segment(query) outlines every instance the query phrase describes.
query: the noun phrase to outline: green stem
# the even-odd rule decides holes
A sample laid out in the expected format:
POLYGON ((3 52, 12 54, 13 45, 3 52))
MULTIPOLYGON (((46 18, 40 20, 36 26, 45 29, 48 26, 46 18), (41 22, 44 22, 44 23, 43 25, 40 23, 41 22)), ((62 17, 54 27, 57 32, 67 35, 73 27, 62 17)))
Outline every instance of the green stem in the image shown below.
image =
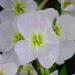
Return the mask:
POLYGON ((34 67, 38 74, 39 75, 49 75, 49 69, 47 69, 41 66, 38 60, 36 60, 32 62, 33 67, 34 67))
POLYGON ((23 67, 24 66, 20 65, 17 71, 16 75, 18 75, 21 71, 23 68, 23 67))
POLYGON ((38 9, 39 10, 43 9, 43 8, 48 1, 49 0, 43 0, 43 2, 39 4, 38 9))

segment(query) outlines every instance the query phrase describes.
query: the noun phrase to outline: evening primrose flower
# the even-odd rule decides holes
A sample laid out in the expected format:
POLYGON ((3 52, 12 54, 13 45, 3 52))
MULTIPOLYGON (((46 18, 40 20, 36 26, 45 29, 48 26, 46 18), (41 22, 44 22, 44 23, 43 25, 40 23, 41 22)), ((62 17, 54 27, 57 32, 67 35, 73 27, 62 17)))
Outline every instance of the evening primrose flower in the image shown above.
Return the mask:
POLYGON ((49 18, 46 17, 39 13, 40 12, 32 11, 34 12, 29 12, 20 16, 19 17, 17 21, 17 26, 20 33, 22 34, 25 39, 25 40, 20 41, 16 43, 15 47, 15 51, 18 57, 20 64, 23 65, 30 62, 35 59, 37 58, 42 66, 46 68, 50 68, 54 63, 57 59, 59 54, 59 39, 58 41, 57 37, 54 32, 52 28, 52 24, 49 19, 49 18))
POLYGON ((75 35, 74 35, 75 33, 74 32, 75 32, 75 18, 69 15, 62 15, 57 19, 57 21, 56 20, 55 31, 54 32, 57 33, 57 31, 56 30, 58 30, 58 31, 60 35, 59 36, 56 34, 60 38, 60 47, 59 48, 60 48, 59 58, 58 59, 57 62, 56 62, 57 64, 61 64, 64 63, 64 61, 70 58, 74 55, 75 52, 75 43, 74 40, 75 40, 75 35), (56 26, 58 26, 56 27, 56 26), (59 27, 57 28, 57 27, 59 27), (59 28, 59 30, 58 29, 59 28))
POLYGON ((0 14, 0 20, 3 21, 14 18, 16 16, 20 15, 29 11, 31 11, 36 10, 37 6, 37 5, 34 0, 0 0, 0 5, 5 9, 1 11, 0 14))
POLYGON ((17 71, 17 66, 13 63, 8 63, 6 64, 0 64, 0 75, 15 75, 17 71))

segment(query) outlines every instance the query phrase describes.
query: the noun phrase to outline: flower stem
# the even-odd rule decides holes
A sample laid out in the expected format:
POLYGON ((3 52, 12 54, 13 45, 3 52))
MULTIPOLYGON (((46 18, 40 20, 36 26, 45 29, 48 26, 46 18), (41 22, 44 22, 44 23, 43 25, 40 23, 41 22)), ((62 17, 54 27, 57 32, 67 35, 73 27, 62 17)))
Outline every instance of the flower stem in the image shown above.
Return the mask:
POLYGON ((44 1, 40 3, 38 7, 38 10, 44 9, 43 8, 48 1, 49 0, 42 0, 44 1))
POLYGON ((47 69, 41 66, 38 60, 37 59, 33 61, 32 64, 38 74, 39 75, 49 75, 49 69, 47 69))
POLYGON ((23 67, 24 66, 20 65, 17 71, 16 75, 18 75, 21 71, 23 68, 23 67))

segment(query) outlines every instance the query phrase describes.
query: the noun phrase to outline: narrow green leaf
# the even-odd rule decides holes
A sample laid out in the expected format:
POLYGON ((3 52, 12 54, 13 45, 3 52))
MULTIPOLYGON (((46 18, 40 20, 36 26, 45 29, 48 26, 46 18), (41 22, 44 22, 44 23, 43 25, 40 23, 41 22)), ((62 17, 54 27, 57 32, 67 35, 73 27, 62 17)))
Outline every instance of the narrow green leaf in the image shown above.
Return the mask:
POLYGON ((67 72, 66 66, 64 66, 61 70, 59 74, 60 75, 68 75, 67 72))
POLYGON ((55 71, 56 69, 56 64, 55 64, 49 69, 49 73, 51 73, 55 71))

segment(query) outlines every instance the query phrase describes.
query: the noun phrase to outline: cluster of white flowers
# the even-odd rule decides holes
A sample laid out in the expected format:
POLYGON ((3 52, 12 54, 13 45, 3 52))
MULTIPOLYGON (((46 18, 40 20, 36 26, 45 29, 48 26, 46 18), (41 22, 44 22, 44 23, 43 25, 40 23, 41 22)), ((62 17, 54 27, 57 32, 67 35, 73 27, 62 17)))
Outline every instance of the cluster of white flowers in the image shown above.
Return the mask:
MULTIPOLYGON (((0 53, 1 51, 0 58, 0 75, 14 75, 16 74, 18 69, 20 65, 25 65, 23 70, 20 73, 20 75, 37 75, 37 73, 32 66, 33 65, 26 65, 28 64, 33 61, 33 60, 38 59, 39 63, 44 67, 46 68, 50 68, 54 63, 60 64, 64 63, 64 61, 72 57, 75 52, 75 41, 74 43, 75 37, 75 17, 73 17, 74 13, 75 6, 73 4, 74 2, 70 1, 72 0, 59 0, 61 4, 62 11, 63 13, 59 16, 58 12, 54 9, 53 8, 49 8, 44 10, 37 10, 38 7, 35 1, 31 0, 0 0, 0 5, 5 9, 0 12, 0 53), (32 71, 27 71, 27 70, 31 70, 32 71), (72 2, 72 4, 70 3, 72 2), (28 74, 29 73, 31 74, 28 74)), ((58 75, 56 70, 52 75, 58 75)))

